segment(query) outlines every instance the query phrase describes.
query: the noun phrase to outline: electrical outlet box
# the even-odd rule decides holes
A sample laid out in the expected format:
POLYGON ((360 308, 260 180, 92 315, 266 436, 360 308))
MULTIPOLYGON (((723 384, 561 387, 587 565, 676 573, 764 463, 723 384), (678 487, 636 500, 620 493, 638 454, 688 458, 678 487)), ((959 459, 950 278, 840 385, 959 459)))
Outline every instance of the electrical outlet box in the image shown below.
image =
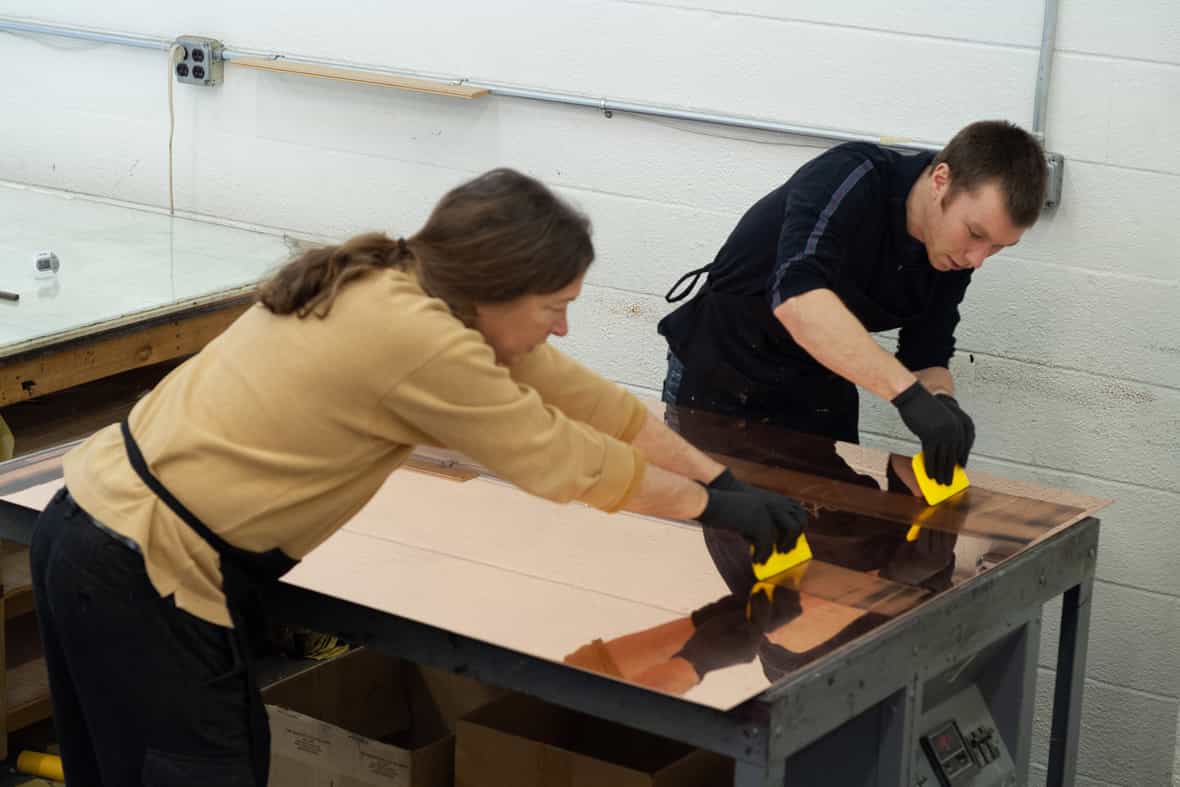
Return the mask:
POLYGON ((172 70, 178 82, 211 87, 222 82, 224 71, 224 62, 222 58, 223 43, 213 39, 195 36, 179 36, 174 43, 183 48, 172 70))

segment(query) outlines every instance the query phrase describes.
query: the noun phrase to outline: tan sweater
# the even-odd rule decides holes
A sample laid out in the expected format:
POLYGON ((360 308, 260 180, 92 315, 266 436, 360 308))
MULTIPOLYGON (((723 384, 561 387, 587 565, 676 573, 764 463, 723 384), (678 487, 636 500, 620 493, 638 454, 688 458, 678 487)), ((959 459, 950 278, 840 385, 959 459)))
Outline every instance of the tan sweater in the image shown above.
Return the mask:
MULTIPOLYGON (((528 492, 556 501, 579 500, 605 511, 617 510, 640 484, 644 459, 630 444, 647 416, 642 403, 620 386, 607 382, 546 343, 509 368, 495 364, 493 351, 478 332, 465 327, 440 300, 426 296, 411 273, 382 270, 343 287, 327 319, 276 316, 256 304, 196 356, 173 371, 133 408, 129 424, 155 476, 204 523, 232 545, 259 552, 277 547, 293 558, 301 558, 354 516, 419 443, 457 449, 528 492)), ((178 607, 210 622, 230 626, 216 553, 143 485, 128 462, 117 424, 98 432, 64 458, 65 482, 79 504, 100 522, 141 545, 149 578, 161 596, 174 594, 178 607)))

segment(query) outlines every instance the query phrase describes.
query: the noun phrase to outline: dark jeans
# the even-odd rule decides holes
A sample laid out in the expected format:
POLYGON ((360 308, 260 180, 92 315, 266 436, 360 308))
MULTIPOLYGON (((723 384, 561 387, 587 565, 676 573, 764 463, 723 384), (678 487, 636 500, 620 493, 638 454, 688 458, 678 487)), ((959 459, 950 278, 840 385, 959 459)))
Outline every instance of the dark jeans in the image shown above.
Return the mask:
POLYGON ((739 378, 732 372, 687 367, 677 356, 669 352, 667 356, 668 366, 661 397, 666 403, 786 429, 794 432, 820 436, 851 443, 858 443, 859 398, 856 386, 833 373, 800 374, 790 382, 774 388, 761 387, 739 378))
POLYGON ((32 577, 52 695, 54 718, 69 787, 210 787, 248 787, 255 784, 250 758, 247 693, 243 659, 229 629, 208 623, 176 608, 172 597, 161 598, 149 581, 140 554, 97 526, 67 493, 60 493, 39 517, 31 548, 32 577))

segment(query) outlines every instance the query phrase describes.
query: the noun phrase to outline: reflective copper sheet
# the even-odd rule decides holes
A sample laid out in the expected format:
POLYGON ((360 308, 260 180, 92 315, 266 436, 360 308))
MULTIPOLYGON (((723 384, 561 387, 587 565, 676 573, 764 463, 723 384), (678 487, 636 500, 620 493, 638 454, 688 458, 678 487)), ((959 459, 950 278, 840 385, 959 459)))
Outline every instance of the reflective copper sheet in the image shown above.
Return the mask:
POLYGON ((629 515, 606 515, 580 505, 561 506, 524 495, 503 483, 485 478, 460 483, 413 472, 394 475, 371 504, 289 576, 289 582, 548 659, 591 670, 718 708, 729 708, 764 690, 770 682, 920 602, 929 592, 815 560, 774 579, 772 593, 756 586, 745 542, 714 532, 707 545, 696 525, 629 515), (698 632, 706 657, 695 665, 677 655, 698 632))

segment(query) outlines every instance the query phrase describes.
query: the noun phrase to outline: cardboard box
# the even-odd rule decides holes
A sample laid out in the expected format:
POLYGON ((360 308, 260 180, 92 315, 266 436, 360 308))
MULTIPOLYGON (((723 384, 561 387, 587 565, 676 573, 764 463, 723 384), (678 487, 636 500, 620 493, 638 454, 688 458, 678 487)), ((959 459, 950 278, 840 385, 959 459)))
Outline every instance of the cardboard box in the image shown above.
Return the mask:
POLYGON ((574 712, 521 695, 512 695, 477 710, 458 722, 455 756, 455 787, 671 787, 720 787, 733 784, 733 768, 731 760, 673 741, 574 712))
POLYGON ((268 706, 272 748, 269 784, 273 787, 450 787, 453 762, 453 739, 449 734, 431 741, 405 741, 403 745, 382 742, 351 733, 340 727, 277 706, 268 706))
POLYGON ((271 726, 271 760, 270 783, 273 787, 452 787, 454 737, 437 722, 425 706, 413 707, 403 679, 404 663, 376 652, 361 649, 276 683, 263 692, 271 726))

